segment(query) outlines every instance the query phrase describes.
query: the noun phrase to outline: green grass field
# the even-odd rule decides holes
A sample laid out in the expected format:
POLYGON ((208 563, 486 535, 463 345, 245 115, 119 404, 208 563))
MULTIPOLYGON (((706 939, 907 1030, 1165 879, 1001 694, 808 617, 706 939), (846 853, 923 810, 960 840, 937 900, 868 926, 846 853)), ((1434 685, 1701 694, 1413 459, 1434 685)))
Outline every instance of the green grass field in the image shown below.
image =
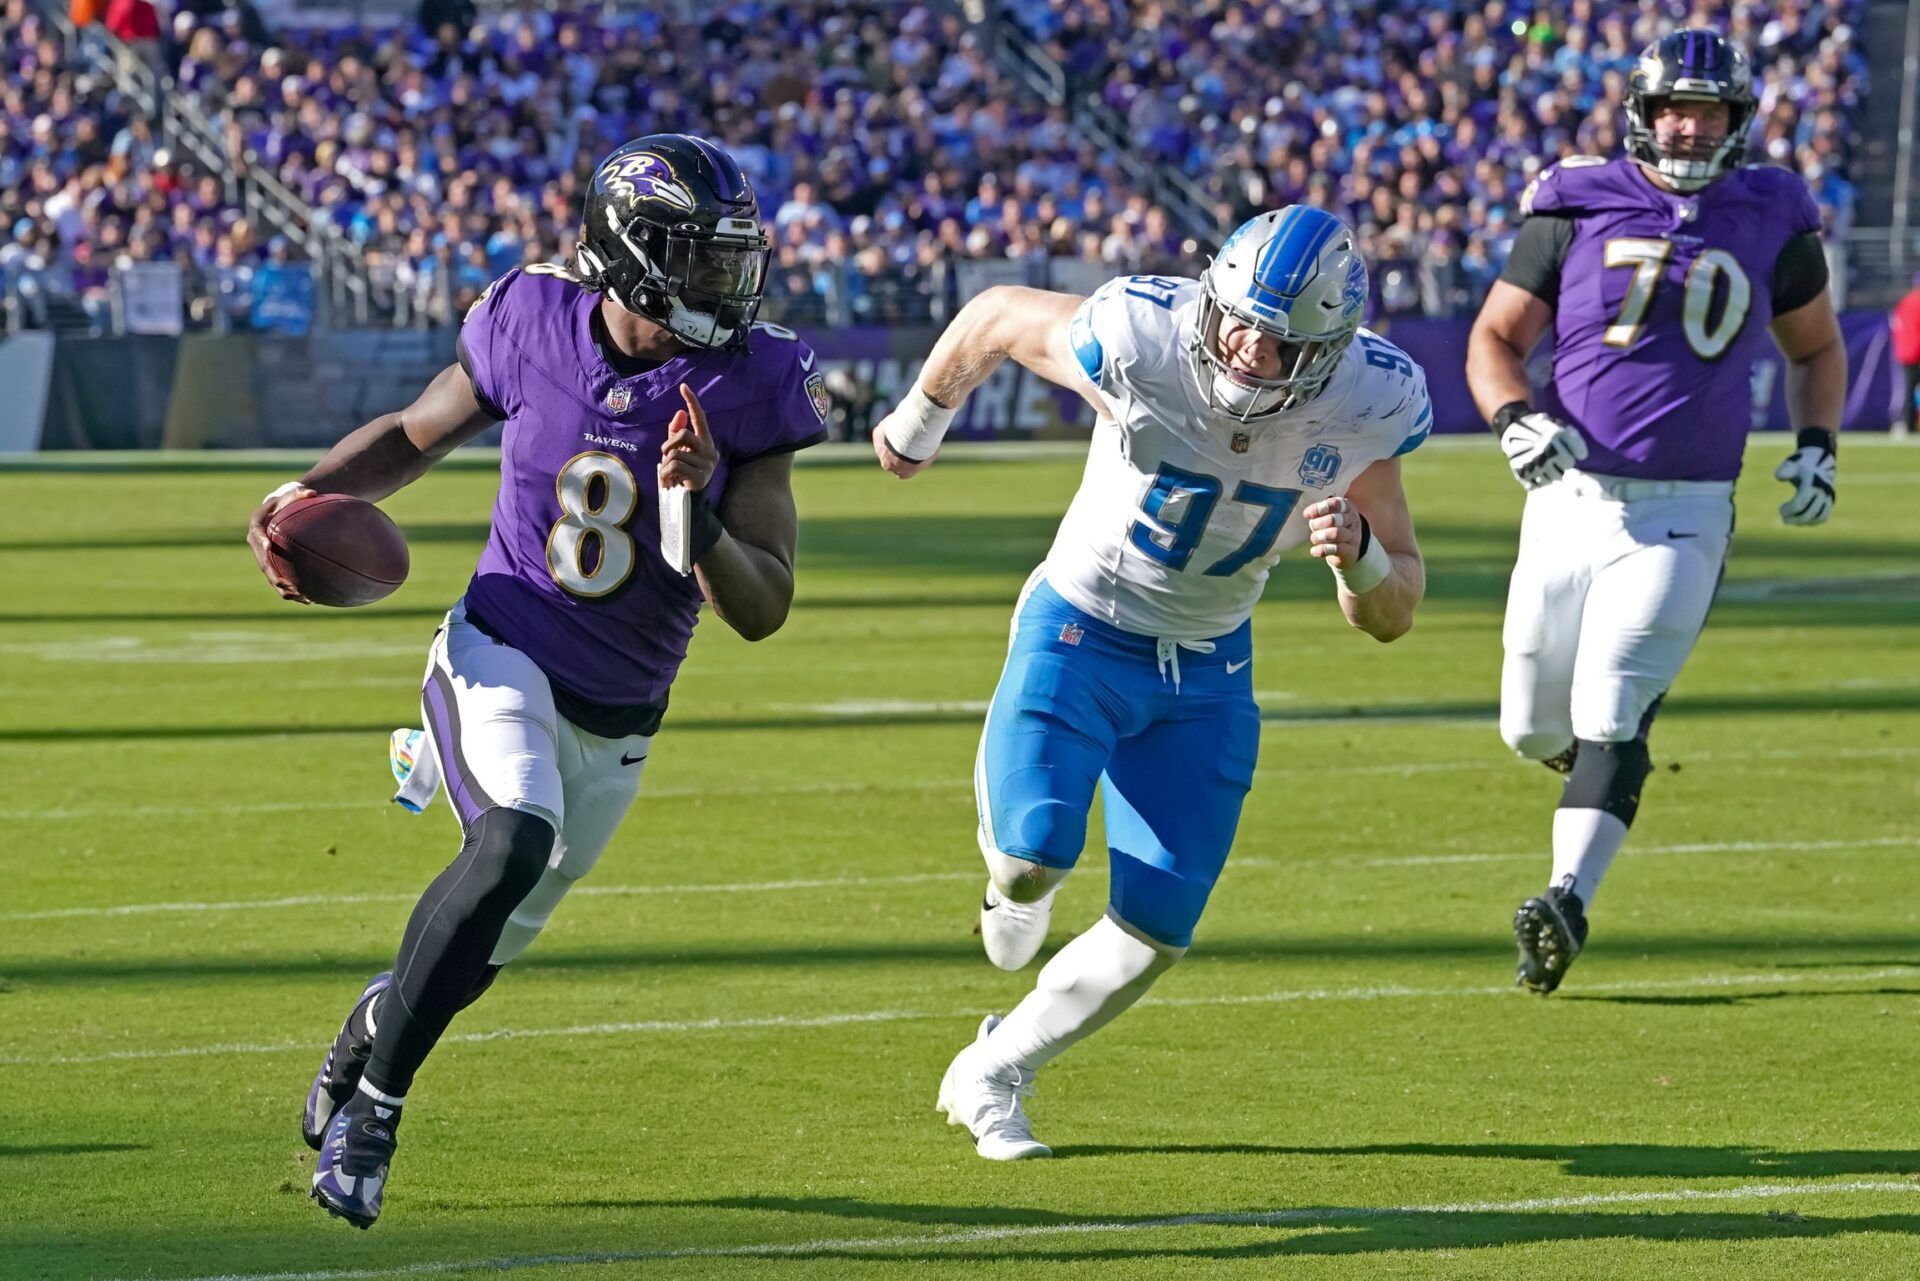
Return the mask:
MULTIPOLYGON (((1658 767, 1632 840, 1597 904, 1590 950, 1551 1001, 1512 990, 1511 909, 1543 883, 1554 778, 1511 759, 1495 732, 1500 610, 1522 497, 1486 440, 1414 454, 1407 477, 1429 564, 1430 593, 1412 635, 1387 648, 1345 628, 1324 569, 1304 557, 1279 571, 1255 623, 1265 745, 1237 847, 1190 957, 1136 1010, 1044 1073, 1032 1114, 1060 1160, 986 1164, 931 1111, 940 1072, 984 1012, 1008 1009, 1032 982, 988 967, 972 934, 983 876, 972 835, 971 759, 1017 587, 1043 552, 1080 469, 1060 452, 950 460, 908 485, 841 457, 800 469, 800 599, 784 632, 755 647, 703 623, 633 815, 544 937, 454 1029, 415 1087, 383 1221, 362 1235, 314 1208, 295 1116, 322 1049, 364 979, 389 962, 410 904, 458 843, 445 806, 414 819, 387 803, 386 732, 417 719, 417 680, 436 619, 462 587, 483 536, 496 473, 452 465, 387 504, 413 541, 413 579, 384 605, 343 613, 280 604, 258 578, 240 536, 249 507, 295 465, 220 459, 0 472, 0 1277, 897 1277, 902 1276, 1752 1278, 1914 1277, 1920 1229, 1920 826, 1920 449, 1848 441, 1835 522, 1807 532, 1778 524, 1777 438, 1754 446, 1728 587, 1652 738, 1658 767)), ((1055 914, 1055 946, 1098 915, 1107 890, 1098 836, 1055 914)))

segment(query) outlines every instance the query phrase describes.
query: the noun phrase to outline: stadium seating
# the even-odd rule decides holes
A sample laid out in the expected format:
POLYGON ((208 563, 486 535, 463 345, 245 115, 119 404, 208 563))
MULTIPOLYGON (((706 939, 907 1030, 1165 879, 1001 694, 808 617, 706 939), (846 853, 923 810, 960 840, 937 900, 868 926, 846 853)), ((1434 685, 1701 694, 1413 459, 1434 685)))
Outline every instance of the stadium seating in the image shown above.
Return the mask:
MULTIPOLYGON (((976 29, 920 5, 808 2, 699 8, 685 21, 640 8, 512 9, 430 32, 415 25, 284 27, 270 35, 239 12, 206 19, 183 7, 160 54, 181 88, 225 126, 229 153, 272 174, 361 248, 398 324, 449 324, 488 281, 516 263, 562 258, 572 243, 581 181, 596 156, 636 133, 697 130, 730 145, 755 180, 778 243, 766 315, 795 322, 926 320, 952 288, 951 266, 967 259, 1080 259, 1114 271, 1174 271, 1203 242, 1255 209, 1305 199, 1353 220, 1375 269, 1376 311, 1450 314, 1472 309, 1498 271, 1515 230, 1518 192, 1547 159, 1619 148, 1623 72, 1642 43, 1690 15, 1720 20, 1754 53, 1765 82, 1751 142, 1760 155, 1803 171, 1837 232, 1850 226, 1852 117, 1867 88, 1858 39, 1864 0, 1694 5, 1376 0, 1360 12, 1313 3, 1011 0, 1001 17, 1024 28, 1065 71, 1067 104, 1051 103, 1000 67, 976 29), (1119 114, 1136 153, 1203 192, 1215 225, 1182 224, 1070 116, 1087 95, 1119 114)), ((25 0, 6 0, 0 114, 0 216, 11 231, 0 265, 11 324, 100 323, 107 313, 107 264, 121 257, 181 264, 195 324, 245 326, 267 242, 231 199, 232 183, 170 152, 100 76, 88 74, 25 0)))
POLYGON ((1850 157, 1849 119, 1866 92, 1866 64, 1855 37, 1866 17, 1864 1, 1688 4, 1528 3, 1411 0, 1255 5, 1233 0, 1010 0, 1009 14, 1067 70, 1077 91, 1094 95, 1123 116, 1139 145, 1202 185, 1228 226, 1261 209, 1303 199, 1335 210, 1359 228, 1374 271, 1378 310, 1448 314, 1473 307, 1503 263, 1515 226, 1517 197, 1542 164, 1570 154, 1616 154, 1622 145, 1624 80, 1640 48, 1686 21, 1720 24, 1753 56, 1763 86, 1750 141, 1755 156, 1803 171, 1835 232, 1850 227, 1855 194, 1843 175, 1850 157))

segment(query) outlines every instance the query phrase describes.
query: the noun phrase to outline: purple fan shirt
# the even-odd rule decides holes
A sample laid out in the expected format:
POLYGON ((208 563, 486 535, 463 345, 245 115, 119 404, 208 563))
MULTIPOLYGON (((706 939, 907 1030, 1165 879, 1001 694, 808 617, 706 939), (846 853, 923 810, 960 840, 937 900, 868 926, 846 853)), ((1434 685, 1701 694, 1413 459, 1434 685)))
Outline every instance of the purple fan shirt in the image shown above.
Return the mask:
POLYGON ((1522 202, 1527 213, 1569 217, 1575 229, 1560 270, 1552 377, 1539 405, 1579 427, 1590 448, 1582 469, 1599 474, 1667 480, 1730 480, 1737 477, 1752 415, 1750 381, 1754 359, 1768 341, 1775 264, 1788 240, 1819 229, 1819 214, 1802 179, 1784 169, 1757 167, 1736 169, 1693 194, 1659 190, 1632 160, 1617 157, 1602 164, 1559 164, 1542 173, 1522 202))
POLYGON ((624 378, 608 363, 589 324, 602 296, 552 272, 514 270, 494 283, 468 313, 461 334, 466 363, 478 394, 503 419, 501 483, 487 543, 465 597, 470 612, 500 639, 529 655, 557 686, 588 704, 617 708, 662 703, 684 658, 702 599, 693 578, 675 573, 661 556, 656 471, 672 417, 684 407, 678 387, 687 383, 700 399, 721 458, 705 491, 712 507, 720 509, 730 473, 754 458, 805 448, 824 439, 828 401, 814 352, 788 330, 757 324, 747 351, 688 351, 644 373, 624 378))

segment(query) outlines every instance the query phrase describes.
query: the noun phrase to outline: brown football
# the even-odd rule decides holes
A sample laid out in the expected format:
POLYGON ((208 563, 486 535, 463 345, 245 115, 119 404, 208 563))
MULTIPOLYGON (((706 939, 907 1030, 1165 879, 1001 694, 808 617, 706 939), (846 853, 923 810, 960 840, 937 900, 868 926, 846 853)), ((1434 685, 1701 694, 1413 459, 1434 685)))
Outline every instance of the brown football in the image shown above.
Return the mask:
POLYGON ((298 500, 279 510, 267 523, 269 555, 275 566, 313 603, 337 607, 368 605, 389 595, 406 579, 410 562, 408 547, 395 523, 374 504, 348 495, 326 494, 298 500))

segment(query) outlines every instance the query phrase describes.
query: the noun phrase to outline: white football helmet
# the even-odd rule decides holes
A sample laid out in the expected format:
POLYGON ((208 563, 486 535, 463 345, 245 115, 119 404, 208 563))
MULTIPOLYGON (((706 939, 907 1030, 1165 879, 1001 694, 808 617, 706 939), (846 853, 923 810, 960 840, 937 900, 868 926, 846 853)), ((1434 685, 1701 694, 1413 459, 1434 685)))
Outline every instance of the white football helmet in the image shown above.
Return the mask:
POLYGON ((1368 294, 1367 273, 1350 228, 1336 216, 1310 206, 1295 205, 1255 216, 1234 231, 1201 276, 1202 297, 1189 349, 1193 370, 1211 408, 1248 422, 1308 402, 1321 392, 1359 327, 1368 294), (1222 322, 1229 316, 1274 338, 1280 342, 1281 376, 1261 379, 1229 367, 1217 343, 1222 322))

